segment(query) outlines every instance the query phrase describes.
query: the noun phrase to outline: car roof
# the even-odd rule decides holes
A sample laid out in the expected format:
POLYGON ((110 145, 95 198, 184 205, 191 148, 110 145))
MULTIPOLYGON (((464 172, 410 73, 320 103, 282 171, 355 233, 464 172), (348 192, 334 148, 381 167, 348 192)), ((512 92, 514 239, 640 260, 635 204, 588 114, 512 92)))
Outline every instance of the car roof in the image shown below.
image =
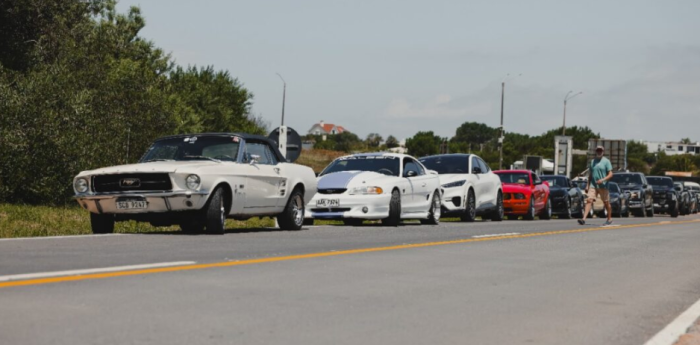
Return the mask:
POLYGON ((419 158, 422 159, 429 158, 446 157, 465 157, 476 156, 476 155, 464 153, 449 153, 447 154, 440 154, 425 156, 419 158))
POLYGON ((207 136, 216 136, 220 137, 235 136, 243 139, 246 141, 260 141, 268 143, 272 149, 278 160, 282 162, 288 162, 279 150, 277 143, 269 138, 261 135, 257 135, 244 133, 230 132, 206 132, 204 133, 197 133, 181 134, 162 137, 155 140, 155 142, 172 139, 184 138, 196 136, 198 137, 207 136))
POLYGON ((414 157, 404 154, 387 152, 371 152, 367 153, 359 153, 347 155, 338 158, 356 157, 361 156, 371 156, 375 157, 380 156, 388 156, 400 158, 405 157, 407 157, 415 159, 414 157))

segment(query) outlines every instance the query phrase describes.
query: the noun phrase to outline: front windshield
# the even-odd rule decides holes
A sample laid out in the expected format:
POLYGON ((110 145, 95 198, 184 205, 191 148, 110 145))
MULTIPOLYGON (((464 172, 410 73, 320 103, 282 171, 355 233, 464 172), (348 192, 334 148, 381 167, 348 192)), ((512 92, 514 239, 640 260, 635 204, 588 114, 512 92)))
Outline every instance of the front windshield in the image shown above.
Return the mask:
POLYGON ((393 156, 351 156, 337 159, 330 164, 320 175, 321 176, 332 173, 344 171, 364 171, 375 172, 391 176, 399 176, 400 170, 400 158, 393 156))
POLYGON ((528 174, 526 173, 498 173, 499 178, 500 178, 502 183, 520 184, 525 185, 529 185, 530 183, 530 179, 528 174))
POLYGON ((426 168, 438 172, 438 174, 465 174, 469 173, 468 169, 470 156, 465 155, 463 156, 439 156, 422 158, 420 161, 426 168))
POLYGON ((540 176, 541 180, 547 181, 550 187, 562 187, 564 188, 569 187, 567 183, 567 181, 565 177, 557 176, 540 176))
POLYGON ((654 186, 673 187, 673 181, 671 178, 661 177, 647 177, 647 179, 648 183, 654 186))
POLYGON ((616 183, 610 182, 608 185, 609 191, 612 193, 621 193, 621 191, 619 187, 616 183))
POLYGON ((640 175, 636 174, 614 174, 611 181, 615 182, 620 185, 631 185, 633 184, 640 185, 642 184, 642 180, 640 175))
POLYGON ((198 160, 237 161, 240 142, 240 138, 233 136, 194 136, 192 137, 181 137, 156 141, 148 150, 139 162, 142 163, 154 161, 183 161, 198 160))

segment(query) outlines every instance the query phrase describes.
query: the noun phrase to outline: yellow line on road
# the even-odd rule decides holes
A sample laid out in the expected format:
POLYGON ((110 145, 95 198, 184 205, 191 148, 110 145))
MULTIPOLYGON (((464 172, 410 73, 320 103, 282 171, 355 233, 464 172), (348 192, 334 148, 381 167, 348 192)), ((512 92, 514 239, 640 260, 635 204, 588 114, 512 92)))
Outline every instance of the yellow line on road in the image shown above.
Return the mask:
POLYGON ((561 230, 512 235, 464 239, 445 241, 410 244, 360 249, 342 250, 337 251, 275 257, 235 261, 231 261, 157 268, 121 271, 80 275, 34 279, 4 282, 0 282, 0 288, 48 284, 54 283, 87 280, 170 272, 235 266, 314 258, 374 252, 425 247, 476 242, 494 241, 498 240, 524 238, 577 233, 610 230, 615 230, 631 228, 674 225, 694 223, 700 222, 700 220, 691 220, 689 221, 678 221, 666 223, 651 223, 605 227, 584 228, 571 230, 561 230))

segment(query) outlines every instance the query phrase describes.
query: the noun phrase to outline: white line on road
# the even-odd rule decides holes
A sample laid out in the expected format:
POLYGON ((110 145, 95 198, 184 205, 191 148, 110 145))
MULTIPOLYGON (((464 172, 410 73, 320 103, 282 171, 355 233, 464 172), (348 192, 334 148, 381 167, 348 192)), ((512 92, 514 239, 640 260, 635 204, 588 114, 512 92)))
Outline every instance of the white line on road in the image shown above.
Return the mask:
POLYGON ((521 233, 514 232, 512 233, 493 234, 492 234, 471 236, 473 237, 471 238, 481 238, 494 237, 507 236, 518 235, 521 233))
POLYGON ((108 267, 104 268, 85 269, 36 273, 23 274, 0 276, 0 282, 42 278, 79 275, 98 273, 101 273, 145 269, 187 265, 195 264, 197 262, 191 261, 183 261, 179 262, 171 262, 147 264, 123 266, 108 267))
POLYGON ((32 240, 55 239, 64 239, 87 238, 95 238, 115 236, 123 236, 128 234, 115 233, 111 234, 102 234, 80 235, 47 236, 41 237, 28 237, 10 238, 6 238, 0 239, 0 241, 7 241, 28 240, 32 240))
POLYGON ((672 345, 678 340, 680 336, 686 333, 688 329, 700 316, 700 299, 689 308, 653 337, 644 344, 647 345, 672 345))

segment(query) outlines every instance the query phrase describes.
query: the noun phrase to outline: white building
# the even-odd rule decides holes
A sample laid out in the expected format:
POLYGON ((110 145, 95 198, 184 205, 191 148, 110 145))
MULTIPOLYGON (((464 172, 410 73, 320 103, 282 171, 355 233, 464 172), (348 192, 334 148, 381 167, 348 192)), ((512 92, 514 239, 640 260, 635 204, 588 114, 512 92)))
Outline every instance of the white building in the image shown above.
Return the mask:
POLYGON ((647 147, 649 153, 663 152, 668 155, 691 154, 700 154, 700 142, 688 144, 677 142, 662 142, 650 141, 644 143, 647 147))

